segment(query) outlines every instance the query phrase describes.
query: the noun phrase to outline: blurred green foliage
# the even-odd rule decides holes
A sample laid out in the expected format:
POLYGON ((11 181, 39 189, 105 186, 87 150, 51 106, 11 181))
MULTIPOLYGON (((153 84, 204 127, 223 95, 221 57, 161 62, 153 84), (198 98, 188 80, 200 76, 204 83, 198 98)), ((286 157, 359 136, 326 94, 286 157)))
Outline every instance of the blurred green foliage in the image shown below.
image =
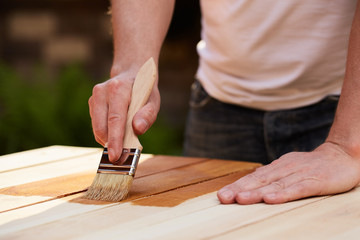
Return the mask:
POLYGON ((15 71, 1 64, 0 72, 0 153, 7 153, 36 148, 55 144, 66 145, 96 146, 91 129, 91 124, 88 112, 87 100, 90 95, 92 87, 88 76, 82 71, 80 66, 74 65, 67 67, 54 79, 50 79, 44 69, 37 67, 30 76, 24 77, 20 77, 15 71))
MULTIPOLYGON (((56 78, 50 78, 48 73, 42 67, 37 67, 30 76, 23 77, 17 74, 14 70, 0 63, 0 155, 52 145, 93 146, 99 146, 94 139, 91 127, 91 122, 88 110, 88 101, 95 81, 88 76, 81 65, 75 64, 65 67, 56 78)), ((157 121, 147 133, 140 137, 140 139, 144 147, 144 152, 158 154, 162 154, 177 155, 181 154, 182 130, 174 128, 167 124, 160 115, 157 121)))
POLYGON ((148 153, 156 154, 173 155, 182 155, 183 132, 183 128, 179 127, 175 127, 171 125, 166 122, 165 117, 160 114, 157 119, 153 126, 143 135, 139 137, 140 141, 143 146, 143 152, 148 153))

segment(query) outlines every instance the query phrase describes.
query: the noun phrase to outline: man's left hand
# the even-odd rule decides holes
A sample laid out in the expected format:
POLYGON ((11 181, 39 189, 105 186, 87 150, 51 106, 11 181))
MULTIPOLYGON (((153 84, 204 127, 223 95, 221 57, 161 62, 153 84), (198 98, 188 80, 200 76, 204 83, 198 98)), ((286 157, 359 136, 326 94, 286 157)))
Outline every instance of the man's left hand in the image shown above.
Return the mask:
POLYGON ((284 155, 270 164, 259 168, 252 173, 239 179, 235 182, 224 187, 218 191, 218 197, 221 203, 226 204, 232 203, 247 204, 252 204, 262 202, 273 204, 282 203, 307 197, 334 194, 347 191, 355 187, 360 181, 360 159, 355 159, 349 155, 338 145, 328 142, 323 144, 311 152, 292 152, 284 155))

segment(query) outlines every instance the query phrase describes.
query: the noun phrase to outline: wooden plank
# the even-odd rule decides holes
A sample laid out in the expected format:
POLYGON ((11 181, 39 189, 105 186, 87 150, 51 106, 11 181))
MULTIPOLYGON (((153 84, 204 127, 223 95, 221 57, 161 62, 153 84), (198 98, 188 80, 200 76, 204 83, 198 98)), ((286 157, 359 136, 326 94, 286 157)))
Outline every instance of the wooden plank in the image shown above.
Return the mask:
POLYGON ((238 172, 220 177, 210 180, 202 182, 184 186, 184 187, 177 188, 171 191, 164 192, 160 194, 153 195, 146 197, 139 198, 132 201, 133 205, 145 206, 154 207, 175 207, 190 199, 192 199, 216 191, 226 185, 230 183, 235 181, 249 172, 248 170, 238 171, 238 172))
MULTIPOLYGON (((44 224, 57 220, 72 221, 77 218, 76 222, 87 222, 87 219, 94 218, 88 215, 99 214, 99 223, 94 222, 90 224, 97 224, 96 228, 106 227, 117 218, 116 223, 123 224, 130 220, 135 220, 140 217, 146 217, 158 214, 163 211, 168 211, 169 207, 151 207, 152 203, 143 199, 138 200, 138 203, 130 202, 115 203, 110 204, 106 203, 100 203, 96 201, 89 201, 88 204, 79 204, 76 196, 71 196, 65 198, 23 208, 4 213, 0 215, 0 239, 9 234, 13 237, 21 230, 27 229, 29 230, 35 227, 44 224), (115 212, 124 216, 113 215, 115 212), (101 209, 101 212, 95 210, 97 209, 101 209)), ((198 184, 200 186, 191 185, 184 188, 177 189, 173 194, 172 191, 163 193, 159 195, 151 195, 148 199, 154 198, 159 199, 178 197, 176 201, 172 201, 171 205, 178 204, 184 201, 207 193, 215 188, 219 188, 244 175, 247 172, 238 172, 238 173, 198 184), (180 191, 178 194, 176 191, 180 191)), ((74 227, 74 232, 69 232, 69 235, 62 235, 62 237, 68 237, 75 234, 82 234, 81 228, 74 227)), ((208 207, 208 204, 200 202, 195 202, 196 209, 208 207)), ((183 207, 178 212, 184 215, 187 203, 182 203, 183 207)), ((217 199, 207 202, 211 205, 218 204, 217 199)), ((170 205, 168 200, 166 205, 170 205)))
MULTIPOLYGON (((97 150, 96 152, 89 154, 71 157, 69 157, 60 161, 49 162, 46 164, 32 166, 18 169, 11 171, 4 172, 0 174, 1 179, 0 184, 0 188, 5 188, 9 187, 28 183, 62 176, 71 174, 91 171, 96 173, 102 152, 97 150)), ((153 155, 146 154, 142 154, 140 162, 143 162, 152 157, 153 155)))
POLYGON ((81 162, 85 166, 83 170, 95 171, 98 162, 101 155, 101 149, 97 148, 68 147, 66 146, 52 146, 49 147, 1 156, 0 159, 3 172, 0 173, 0 203, 1 201, 0 212, 30 204, 47 200, 53 197, 39 194, 23 194, 17 191, 21 188, 13 188, 17 185, 25 185, 32 182, 43 181, 45 182, 42 187, 46 186, 50 187, 53 185, 47 185, 46 182, 51 178, 65 174, 68 172, 79 172, 81 169, 77 163, 81 162))
POLYGON ((25 206, 27 205, 42 202, 51 199, 50 197, 38 196, 18 196, 6 195, 0 194, 0 214, 5 211, 6 211, 23 206, 25 206))
MULTIPOLYGON (((51 222, 57 220, 64 218, 70 217, 79 214, 89 212, 106 207, 107 206, 118 204, 119 203, 93 204, 86 204, 74 203, 70 201, 75 197, 73 196, 62 198, 37 204, 22 208, 17 209, 12 211, 5 212, 0 214, 0 239, 7 239, 6 235, 11 234, 16 234, 20 230, 51 222)), ((29 238, 25 236, 21 236, 24 238, 29 238)), ((12 236, 8 238, 12 238, 15 236, 12 236)))
MULTIPOLYGON (((241 227, 253 224, 257 222, 286 212, 320 200, 315 198, 278 205, 273 205, 259 204, 243 206, 237 205, 220 205, 216 200, 216 191, 199 199, 201 203, 206 205, 207 200, 217 204, 204 208, 193 208, 188 205, 186 214, 182 215, 176 210, 170 210, 165 214, 153 216, 149 216, 145 218, 124 223, 119 226, 112 226, 106 229, 98 231, 96 229, 92 234, 82 236, 81 239, 96 239, 100 237, 113 238, 121 233, 123 239, 142 239, 146 236, 151 236, 151 239, 208 239, 214 236, 218 236, 236 227, 241 227), (189 208, 192 210, 190 213, 189 208)), ((239 239, 243 235, 237 235, 234 239, 239 239)), ((256 234, 259 228, 251 233, 256 234)))
POLYGON ((96 173, 93 170, 92 172, 72 174, 69 175, 32 182, 6 188, 0 189, 0 213, 6 211, 17 208, 29 205, 38 203, 43 201, 48 200, 54 199, 66 196, 80 191, 84 191, 92 182, 96 173), (8 204, 3 204, 5 202, 8 204))
POLYGON ((23 168, 12 171, 6 172, 1 173, 0 188, 5 188, 18 185, 52 178, 87 171, 96 171, 99 161, 101 154, 102 153, 98 152, 93 154, 73 158, 69 158, 65 160, 52 162, 46 164, 23 168))
POLYGON ((258 165, 238 162, 215 160, 168 157, 164 156, 156 157, 141 162, 128 200, 120 203, 112 203, 82 200, 81 195, 73 193, 85 188, 92 180, 99 161, 99 155, 92 160, 85 160, 83 154, 76 157, 52 162, 44 162, 38 165, 27 165, 22 169, 11 169, 0 174, 0 184, 7 187, 0 190, 0 206, 8 210, 13 201, 20 203, 21 208, 14 209, 0 214, 0 239, 28 239, 30 235, 39 238, 66 239, 76 238, 93 239, 104 238, 139 239, 236 239, 241 238, 252 239, 358 239, 359 233, 360 208, 357 203, 360 196, 360 188, 335 196, 311 198, 279 205, 254 204, 249 206, 231 205, 220 205, 216 197, 216 190, 255 169, 258 165), (30 202, 37 203, 46 200, 40 204, 36 204, 22 207, 30 202), (19 180, 15 177, 27 179, 19 180), (70 166, 71 172, 66 168, 70 166), (65 196, 69 193, 75 195, 65 196), (73 168, 78 168, 73 173, 73 168))
MULTIPOLYGON (((209 180, 230 174, 234 172, 239 172, 244 175, 253 171, 256 167, 260 166, 259 164, 239 162, 232 161, 214 160, 192 159, 196 162, 193 164, 189 164, 188 161, 191 161, 191 158, 184 162, 184 166, 182 166, 177 163, 177 167, 173 168, 169 161, 177 161, 178 158, 167 157, 169 163, 158 168, 159 173, 153 173, 152 167, 148 170, 153 174, 149 175, 146 167, 139 168, 140 173, 134 180, 130 190, 128 198, 124 202, 158 194, 182 187, 209 180)), ((84 201, 80 195, 79 198, 74 199, 71 201, 83 203, 84 201)), ((156 162, 157 158, 155 157, 146 162, 156 162)), ((96 204, 96 201, 85 200, 86 204, 93 202, 96 204)))
MULTIPOLYGON (((63 213, 69 203, 63 203, 47 211, 38 211, 42 214, 31 215, 24 219, 16 219, 0 227, 0 239, 24 239, 28 236, 36 236, 40 238, 65 239, 77 238, 92 239, 106 238, 137 239, 195 239, 214 235, 233 228, 232 224, 244 226, 319 200, 321 198, 313 198, 281 205, 273 205, 259 204, 247 206, 231 205, 220 205, 216 197, 216 192, 206 193, 209 191, 227 184, 245 174, 240 172, 166 192, 129 202, 122 203, 82 212, 83 204, 73 208, 72 213, 64 217, 56 217, 58 212, 63 213), (155 206, 160 199, 166 200, 164 206, 155 206), (172 198, 180 198, 175 201, 171 201, 172 198), (225 221, 232 215, 231 221, 225 221), (158 198, 154 200, 150 198, 158 198)), ((25 211, 25 208, 9 212, 4 214, 13 215, 18 211, 25 211)))
MULTIPOLYGON (((0 230, 2 236, 16 237, 22 225, 25 231, 40 228, 51 223, 56 219, 61 222, 73 219, 78 217, 88 219, 85 215, 90 214, 94 211, 107 212, 109 208, 116 206, 120 208, 122 213, 126 212, 134 219, 138 216, 145 216, 154 214, 165 207, 150 207, 155 204, 143 199, 135 205, 128 201, 149 196, 156 198, 161 194, 165 196, 173 191, 179 191, 178 188, 186 189, 194 184, 228 175, 233 172, 243 175, 254 170, 259 164, 246 163, 229 161, 169 157, 163 156, 150 160, 142 160, 132 187, 130 198, 125 202, 113 204, 96 202, 82 199, 80 194, 39 204, 21 208, 0 214, 0 222, 4 223, 0 230), (16 233, 10 231, 9 229, 16 229, 16 233), (36 224, 35 228, 27 228, 36 224)), ((5 175, 9 178, 19 176, 26 179, 20 180, 24 183, 18 186, 19 182, 8 181, 11 186, 1 190, 3 194, 13 194, 16 199, 18 194, 26 198, 32 198, 40 195, 44 197, 55 198, 64 193, 73 192, 79 188, 81 189, 92 181, 89 170, 84 172, 87 168, 96 170, 99 160, 98 156, 92 160, 82 157, 27 168, 9 172, 2 173, 1 178, 5 175), (69 167, 81 172, 67 172, 69 167), (29 170, 45 173, 38 176, 29 170), (64 179, 63 173, 67 174, 64 179), (74 182, 80 183, 74 185, 74 182)), ((205 188, 199 192, 192 190, 187 193, 205 194, 219 185, 214 184, 213 188, 205 188)), ((180 194, 176 204, 193 197, 191 194, 180 194)), ((110 210, 108 214, 112 214, 114 210, 110 210)), ((199 206, 204 204, 196 203, 199 206)), ((27 234, 23 235, 18 236, 28 236, 27 234)))
POLYGON ((208 160, 203 162, 199 162, 195 164, 185 166, 161 172, 161 174, 155 174, 135 179, 134 180, 132 187, 129 193, 128 201, 134 199, 146 196, 160 193, 193 184, 198 183, 202 181, 209 180, 230 174, 230 173, 241 172, 245 174, 252 172, 256 168, 260 166, 260 164, 242 162, 219 160, 208 160))
MULTIPOLYGON (((83 191, 92 183, 95 175, 99 157, 97 153, 93 160, 95 164, 85 166, 92 167, 91 171, 87 171, 56 177, 55 171, 56 172, 61 175, 64 171, 59 171, 59 164, 66 168, 75 161, 85 161, 81 158, 75 158, 55 165, 37 166, 32 169, 33 172, 40 172, 39 168, 46 168, 47 177, 53 176, 51 178, 47 178, 43 175, 37 177, 46 178, 35 182, 33 176, 26 176, 23 171, 16 171, 7 174, 15 178, 22 175, 22 179, 25 183, 0 189, 0 202, 5 203, 0 205, 0 212, 16 208, 46 200, 57 198, 83 191)), ((206 161, 208 159, 196 158, 186 158, 159 156, 155 157, 152 155, 146 154, 142 154, 140 161, 136 178, 144 177, 153 174, 163 172, 167 170, 189 165, 200 162, 206 161)), ((78 170, 82 170, 87 169, 80 164, 78 170)), ((3 178, 4 173, 0 175, 3 178)))
POLYGON ((186 166, 192 165, 196 163, 208 161, 208 159, 206 158, 193 158, 187 157, 167 156, 157 155, 155 156, 147 154, 141 154, 141 156, 139 164, 136 173, 135 178, 138 178, 150 175, 157 173, 168 171, 168 170, 186 166))
POLYGON ((90 154, 98 153, 102 152, 100 148, 75 147, 63 146, 51 146, 17 153, 0 156, 0 173, 14 170, 26 167, 35 166, 39 165, 58 161, 65 160, 69 158, 78 157, 90 154))
MULTIPOLYGON (((31 182, 0 189, 0 194, 27 196, 40 196, 57 197, 86 189, 92 182, 96 173, 96 166, 91 167, 90 171, 85 171, 87 168, 82 168, 80 173, 70 174, 38 181, 34 181, 29 177, 22 177, 24 181, 32 181, 31 182)), ((137 174, 135 178, 139 178, 172 169, 206 161, 206 159, 196 158, 190 158, 180 162, 178 157, 159 157, 153 158, 152 155, 143 155, 140 161, 137 174)), ((54 177, 54 172, 58 171, 58 168, 51 167, 47 169, 54 177)), ((75 158, 70 161, 82 161, 82 159, 75 158)), ((33 170, 35 172, 39 171, 39 167, 33 170)), ((10 175, 17 176, 18 173, 13 173, 10 175)), ((68 162, 64 167, 70 167, 68 162)))
POLYGON ((240 236, 246 239, 359 239, 359 235, 360 207, 359 203, 360 195, 360 189, 359 187, 349 192, 333 196, 325 199, 285 213, 247 226, 234 229, 211 239, 235 239, 240 236))
MULTIPOLYGON (((95 172, 73 174, 24 184, 2 189, 0 189, 0 193, 5 194, 0 197, 1 204, 0 211, 18 208, 25 205, 28 205, 66 195, 83 190, 89 186, 94 178, 95 172)), ((200 162, 206 161, 208 159, 196 158, 182 158, 178 157, 156 156, 156 158, 148 154, 142 154, 136 178, 138 178, 165 171, 169 169, 185 166, 200 162)), ((110 205, 110 203, 89 202, 92 204, 84 204, 80 194, 78 194, 74 197, 68 198, 61 202, 71 201, 74 203, 82 203, 81 205, 88 206, 86 205, 106 204, 110 205)), ((15 211, 15 216, 24 216, 24 214, 17 214, 23 211, 28 212, 28 209, 40 209, 44 206, 52 205, 52 203, 42 203, 41 206, 32 206, 25 209, 27 210, 19 210, 15 211)), ((14 220, 14 217, 9 217, 9 213, 6 212, 5 219, 3 215, 2 221, 7 220, 14 220)), ((57 205, 58 200, 55 200, 55 205, 57 205)), ((81 211, 82 208, 76 208, 81 211)))

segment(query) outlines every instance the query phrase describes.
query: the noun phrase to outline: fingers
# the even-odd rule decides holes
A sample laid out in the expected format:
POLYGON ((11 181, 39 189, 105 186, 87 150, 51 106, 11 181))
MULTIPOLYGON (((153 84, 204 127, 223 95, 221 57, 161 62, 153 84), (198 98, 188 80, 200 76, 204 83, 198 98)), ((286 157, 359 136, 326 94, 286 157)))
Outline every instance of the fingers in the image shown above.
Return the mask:
POLYGON ((108 105, 107 104, 106 95, 104 94, 105 84, 101 83, 103 84, 98 84, 93 88, 93 92, 91 97, 90 97, 88 102, 89 106, 89 110, 91 118, 92 126, 95 139, 98 143, 104 146, 107 140, 107 119, 108 111, 107 107, 103 107, 108 105))
POLYGON ((116 77, 97 85, 93 89, 93 93, 89 100, 89 107, 93 130, 96 141, 104 146, 108 142, 109 160, 114 163, 119 158, 121 154, 128 107, 130 102, 133 79, 129 78, 124 78, 116 77))
POLYGON ((277 203, 288 201, 300 196, 311 196, 308 194, 317 194, 316 190, 320 189, 319 185, 321 181, 318 181, 318 178, 314 177, 318 174, 318 171, 311 170, 312 165, 307 163, 304 159, 310 156, 309 153, 298 153, 294 152, 285 155, 272 163, 257 169, 256 171, 219 190, 218 197, 221 203, 227 204, 236 202, 240 204, 251 204, 260 202, 277 203), (295 195, 293 192, 297 189, 305 184, 307 192, 303 191, 295 195), (308 185, 309 181, 312 185, 308 185))
POLYGON ((302 198, 313 195, 319 195, 319 191, 321 183, 318 179, 313 178, 303 179, 302 174, 295 173, 289 176, 273 182, 263 187, 256 189, 248 191, 243 192, 239 192, 236 196, 236 202, 240 204, 252 204, 262 202, 270 203, 273 204, 278 203, 282 203, 296 199, 302 198))
POLYGON ((268 165, 264 166, 257 169, 253 172, 241 178, 235 182, 224 187, 218 191, 218 197, 221 203, 227 204, 236 202, 237 193, 243 193, 243 197, 248 198, 250 203, 252 198, 258 198, 252 194, 252 195, 248 196, 244 196, 247 194, 246 192, 266 186, 273 182, 292 174, 294 170, 291 165, 278 160, 268 165), (282 171, 275 171, 280 168, 285 169, 282 171))
POLYGON ((360 163, 357 158, 353 158, 344 152, 337 150, 338 146, 325 143, 312 152, 304 153, 289 153, 280 158, 269 165, 259 168, 254 172, 223 188, 218 193, 218 197, 221 203, 228 203, 251 204, 261 202, 272 204, 282 203, 312 196, 341 193, 349 190, 356 186, 360 181, 360 163))
POLYGON ((133 127, 135 134, 140 135, 144 134, 150 127, 155 121, 160 108, 160 96, 158 88, 154 88, 149 98, 149 99, 148 103, 135 114, 133 121, 133 127))
POLYGON ((290 186, 280 190, 276 191, 271 191, 268 193, 263 195, 263 201, 270 204, 278 204, 300 199, 311 196, 316 196, 321 195, 321 191, 318 189, 321 189, 320 184, 321 186, 321 182, 313 179, 307 179, 296 183, 290 186))
POLYGON ((252 204, 256 203, 263 202, 271 204, 275 204, 282 203, 310 196, 320 195, 318 194, 322 193, 318 190, 321 189, 321 181, 315 178, 311 178, 303 179, 302 174, 295 173, 291 175, 273 182, 267 184, 267 185, 254 189, 242 191, 239 191, 233 187, 231 187, 225 190, 225 198, 228 198, 224 200, 224 196, 220 196, 219 200, 223 203, 232 203, 236 202, 240 204, 252 204), (228 192, 231 191, 231 194, 228 192), (231 195, 231 198, 228 196, 231 195))
MULTIPOLYGON (((126 123, 127 113, 131 98, 133 79, 122 75, 119 75, 111 79, 94 87, 92 96, 89 99, 89 107, 93 130, 96 141, 104 146, 107 142, 109 157, 110 162, 116 162, 119 158, 122 152, 123 141, 126 123)), ((133 120, 133 124, 134 132, 138 135, 145 133, 151 125, 155 122, 160 106, 160 96, 158 88, 155 86, 147 104, 136 113, 133 120)))
POLYGON ((107 87, 108 117, 107 115, 108 135, 108 148, 109 160, 112 162, 116 162, 119 158, 121 156, 122 150, 124 133, 126 122, 128 108, 131 100, 132 80, 125 80, 115 77, 108 82, 107 87))
POLYGON ((243 177, 231 184, 224 187, 218 191, 218 197, 221 203, 227 204, 236 202, 238 193, 243 193, 243 198, 248 200, 245 202, 256 202, 257 196, 255 196, 255 192, 251 192, 251 190, 260 188, 267 185, 272 181, 278 180, 271 176, 266 175, 267 169, 265 169, 269 166, 265 166, 258 169, 254 172, 243 177))

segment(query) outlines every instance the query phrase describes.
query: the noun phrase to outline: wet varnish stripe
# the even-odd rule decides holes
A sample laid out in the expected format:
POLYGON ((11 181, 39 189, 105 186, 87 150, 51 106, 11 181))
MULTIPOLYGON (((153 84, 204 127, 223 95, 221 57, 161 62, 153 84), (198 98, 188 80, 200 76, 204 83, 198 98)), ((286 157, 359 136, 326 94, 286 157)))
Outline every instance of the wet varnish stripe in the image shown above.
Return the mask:
MULTIPOLYGON (((190 170, 194 165, 170 171, 170 174, 161 173, 136 179, 135 178, 128 197, 121 202, 127 202, 132 201, 136 205, 148 206, 169 207, 175 206, 189 199, 197 197, 217 190, 226 185, 255 170, 255 166, 244 168, 229 168, 227 172, 221 170, 215 174, 208 175, 203 172, 197 172, 192 171, 190 170)), ((87 200, 80 196, 69 201, 72 202, 86 204, 98 204, 97 201, 87 200)), ((207 164, 209 169, 214 167, 214 162, 211 164, 207 164)), ((204 167, 202 170, 206 170, 204 167)))
POLYGON ((84 190, 91 184, 93 179, 94 179, 95 173, 84 173, 80 174, 75 174, 43 180, 24 184, 19 185, 6 188, 0 189, 0 194, 16 196, 35 196, 56 197, 61 196, 75 192, 80 192, 78 191, 84 190))
POLYGON ((194 184, 155 195, 148 197, 132 201, 132 204, 136 205, 145 206, 168 207, 174 207, 190 199, 216 191, 225 186, 235 181, 249 173, 254 170, 245 170, 238 172, 234 173, 207 181, 202 182, 194 184))
MULTIPOLYGON (((216 185, 200 190, 196 187, 202 187, 198 183, 225 176, 231 173, 240 172, 238 178, 254 170, 259 164, 232 161, 195 159, 195 163, 191 163, 194 159, 190 158, 185 161, 177 161, 177 158, 159 158, 158 161, 156 157, 143 163, 139 168, 139 173, 132 185, 129 196, 124 202, 173 191, 178 188, 189 188, 194 194, 188 194, 183 196, 181 201, 177 198, 176 202, 166 204, 166 206, 173 205, 191 198, 210 192, 215 191, 222 186, 216 185), (176 162, 175 167, 170 162, 176 162), (159 173, 153 173, 156 168, 159 173), (167 161, 166 165, 161 161, 167 161)), ((19 196, 41 196, 50 197, 54 199, 78 193, 87 189, 93 181, 95 173, 86 173, 69 175, 5 188, 0 190, 0 194, 19 196)), ((69 201, 84 204, 107 204, 107 202, 84 200, 81 196, 75 198, 69 201)), ((157 203, 158 206, 165 204, 157 203)), ((176 195, 177 190, 173 192, 176 195)))
MULTIPOLYGON (((84 190, 85 191, 91 184, 95 176, 96 172, 85 172, 83 173, 79 173, 61 176, 61 177, 52 178, 23 184, 0 189, 0 194, 18 196, 35 196, 56 197, 66 195, 84 190)), ((179 167, 195 164, 199 162, 207 161, 207 159, 201 158, 181 158, 177 157, 157 156, 158 157, 151 158, 146 161, 140 163, 136 174, 136 178, 140 178, 179 167)))
POLYGON ((262 165, 258 164, 241 162, 218 160, 209 160, 207 161, 181 167, 156 174, 135 179, 131 188, 127 201, 137 199, 143 197, 161 193, 178 188, 221 177, 236 172, 250 172, 262 165))

